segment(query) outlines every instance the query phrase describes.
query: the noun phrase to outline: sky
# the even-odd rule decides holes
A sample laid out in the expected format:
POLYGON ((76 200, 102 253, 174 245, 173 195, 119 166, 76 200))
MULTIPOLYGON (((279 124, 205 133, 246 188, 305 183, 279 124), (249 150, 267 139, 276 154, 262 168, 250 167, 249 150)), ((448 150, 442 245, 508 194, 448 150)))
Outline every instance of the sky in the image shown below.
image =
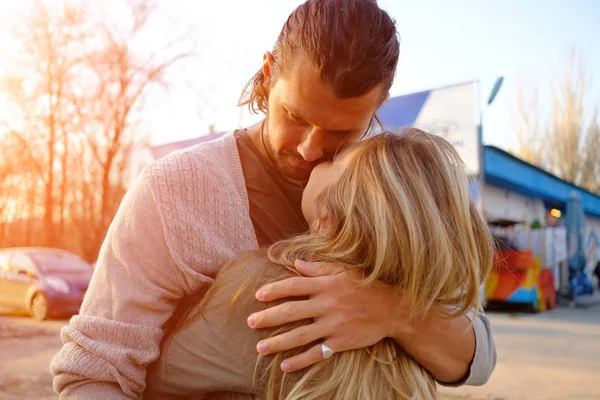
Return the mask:
MULTIPOLYGON (((474 80, 479 80, 481 103, 485 101, 497 77, 504 76, 504 83, 494 102, 484 110, 484 143, 510 150, 515 148, 514 118, 519 84, 528 93, 538 87, 541 117, 551 112, 551 85, 556 85, 561 76, 569 49, 574 45, 583 55, 591 78, 588 101, 590 107, 600 101, 600 46, 596 43, 600 35, 600 1, 590 0, 502 0, 457 0, 450 2, 439 0, 380 0, 378 4, 394 18, 401 38, 401 54, 395 82, 391 90, 393 96, 474 80)), ((195 57, 174 68, 168 77, 171 82, 169 92, 150 99, 145 125, 151 133, 151 143, 156 144, 195 137, 207 133, 209 124, 214 124, 217 131, 229 130, 256 122, 258 118, 235 106, 244 85, 260 67, 263 53, 271 49, 286 18, 302 2, 297 0, 227 0, 213 1, 159 0, 163 11, 175 22, 175 29, 190 27, 197 51, 195 57)), ((10 0, 0 0, 0 24, 3 16, 9 18, 15 3, 10 0)), ((0 34, 0 53, 9 46, 7 39, 0 34)))

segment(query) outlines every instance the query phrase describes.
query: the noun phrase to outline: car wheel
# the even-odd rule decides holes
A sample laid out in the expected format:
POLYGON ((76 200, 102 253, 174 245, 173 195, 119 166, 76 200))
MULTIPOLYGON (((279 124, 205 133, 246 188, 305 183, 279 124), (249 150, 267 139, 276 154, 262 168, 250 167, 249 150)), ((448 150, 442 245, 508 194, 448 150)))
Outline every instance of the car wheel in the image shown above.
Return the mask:
POLYGON ((44 294, 37 292, 33 297, 31 301, 30 308, 30 313, 33 318, 39 321, 44 320, 48 318, 48 304, 46 298, 44 294))

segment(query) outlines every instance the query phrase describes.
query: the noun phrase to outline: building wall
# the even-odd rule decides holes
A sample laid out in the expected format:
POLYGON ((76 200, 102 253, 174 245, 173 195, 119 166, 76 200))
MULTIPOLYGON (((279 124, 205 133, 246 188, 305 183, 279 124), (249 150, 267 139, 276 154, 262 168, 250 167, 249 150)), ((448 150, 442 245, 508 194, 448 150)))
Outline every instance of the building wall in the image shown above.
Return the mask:
POLYGON ((593 230, 600 239, 600 218, 587 215, 586 218, 585 222, 586 226, 586 237, 590 235, 593 230))
POLYGON ((586 215, 585 226, 585 230, 584 247, 586 254, 587 266, 592 272, 596 265, 596 264, 600 259, 600 218, 586 215))
POLYGON ((545 223, 546 211, 543 201, 540 199, 530 198, 502 188, 489 184, 485 184, 483 192, 483 209, 488 219, 504 219, 521 222, 524 221, 528 224, 537 219, 543 224, 545 223))
MULTIPOLYGON (((532 222, 537 219, 543 224, 545 224, 546 210, 542 200, 521 195, 506 189, 489 184, 485 184, 483 192, 483 209, 488 220, 499 219, 505 219, 520 222, 524 221, 528 226, 532 222)), ((592 270, 600 259, 600 218, 586 214, 585 219, 584 252, 585 250, 588 269, 592 270)))

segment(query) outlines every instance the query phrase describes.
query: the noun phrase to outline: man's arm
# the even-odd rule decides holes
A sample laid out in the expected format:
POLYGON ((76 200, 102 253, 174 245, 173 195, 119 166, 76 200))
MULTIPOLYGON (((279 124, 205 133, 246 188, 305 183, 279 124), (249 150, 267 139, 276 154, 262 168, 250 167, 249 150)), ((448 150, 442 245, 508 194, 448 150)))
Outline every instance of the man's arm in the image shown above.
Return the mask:
POLYGON ((397 315, 395 331, 391 336, 444 386, 458 386, 464 384, 477 386, 485 384, 489 378, 496 364, 496 351, 488 319, 483 312, 479 312, 471 325, 471 319, 474 313, 470 311, 468 315, 450 319, 439 316, 432 313, 425 318, 407 323, 405 318, 401 315, 397 315))
MULTIPOLYGON (((255 329, 274 326, 305 318, 313 318, 315 323, 258 343, 257 350, 264 354, 279 352, 321 339, 336 352, 370 346, 385 337, 393 337, 439 381, 451 385, 461 384, 482 385, 488 380, 496 361, 495 347, 487 318, 480 312, 471 326, 467 317, 446 320, 431 316, 417 323, 409 317, 409 312, 397 308, 399 293, 386 286, 362 288, 344 273, 326 275, 317 265, 299 262, 296 266, 302 274, 309 277, 289 279, 267 285, 256 293, 260 301, 266 301, 295 296, 310 296, 309 300, 298 302, 289 302, 255 314, 249 318, 249 325, 255 329)), ((304 368, 319 361, 321 347, 317 345, 307 352, 287 360, 288 372, 304 368)))
POLYGON ((52 360, 51 369, 54 376, 54 389, 60 394, 60 398, 79 399, 137 399, 145 388, 145 368, 158 357, 160 344, 163 334, 161 327, 173 313, 178 299, 196 290, 204 283, 210 283, 209 278, 176 262, 167 245, 162 222, 155 203, 148 176, 142 175, 125 197, 104 241, 94 273, 80 311, 60 333, 64 346, 52 360))

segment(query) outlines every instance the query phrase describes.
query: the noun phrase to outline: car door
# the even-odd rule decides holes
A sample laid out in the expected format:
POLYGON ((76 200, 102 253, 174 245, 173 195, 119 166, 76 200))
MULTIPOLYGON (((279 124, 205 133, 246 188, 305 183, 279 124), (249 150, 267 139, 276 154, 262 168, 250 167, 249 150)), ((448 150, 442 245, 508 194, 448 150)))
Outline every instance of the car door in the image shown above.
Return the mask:
POLYGON ((31 275, 31 273, 35 268, 31 260, 26 254, 14 251, 10 259, 10 266, 8 275, 7 290, 8 301, 15 307, 22 309, 27 309, 27 295, 29 287, 36 284, 36 280, 31 275))
POLYGON ((10 301, 8 297, 8 271, 10 267, 9 264, 9 260, 10 252, 4 251, 0 253, 0 307, 5 307, 10 306, 10 301))

